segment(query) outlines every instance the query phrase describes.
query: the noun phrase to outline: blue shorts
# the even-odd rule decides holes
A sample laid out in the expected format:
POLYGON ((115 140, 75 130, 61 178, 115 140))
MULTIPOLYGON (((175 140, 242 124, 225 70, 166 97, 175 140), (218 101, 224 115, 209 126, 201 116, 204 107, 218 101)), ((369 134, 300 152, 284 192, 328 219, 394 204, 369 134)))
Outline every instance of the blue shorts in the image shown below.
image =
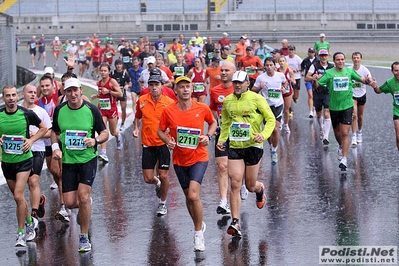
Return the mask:
POLYGON ((201 184, 206 170, 207 168, 208 162, 198 162, 193 165, 189 166, 182 166, 174 165, 175 172, 178 178, 180 184, 183 190, 188 189, 191 181, 195 181, 201 184))
POLYGON ((306 81, 305 84, 306 89, 309 91, 309 90, 313 90, 312 86, 312 82, 308 81, 306 81))

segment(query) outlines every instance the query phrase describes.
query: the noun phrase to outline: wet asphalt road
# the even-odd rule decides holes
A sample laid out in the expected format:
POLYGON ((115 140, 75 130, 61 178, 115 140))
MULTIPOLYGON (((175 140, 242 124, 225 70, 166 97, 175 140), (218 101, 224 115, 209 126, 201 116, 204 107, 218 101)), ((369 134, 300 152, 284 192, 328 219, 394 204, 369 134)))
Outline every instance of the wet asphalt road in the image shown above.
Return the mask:
MULTIPOLYGON (((123 132, 123 150, 117 152, 115 139, 109 142, 107 151, 110 162, 105 165, 100 163, 93 187, 93 201, 90 234, 92 251, 82 255, 77 251, 79 227, 76 223, 76 210, 72 210, 70 224, 64 224, 52 218, 58 207, 58 193, 50 190, 51 179, 47 171, 41 174, 41 192, 47 195, 47 215, 40 221, 37 239, 29 243, 27 253, 17 257, 14 247, 16 228, 15 203, 6 185, 0 186, 1 225, 0 230, 0 265, 232 265, 317 265, 319 245, 398 245, 398 158, 392 119, 392 97, 385 95, 376 95, 369 87, 363 133, 363 143, 354 148, 350 148, 348 159, 348 172, 346 176, 341 175, 336 154, 337 146, 331 131, 329 148, 325 150, 319 140, 317 120, 307 118, 306 92, 302 89, 298 105, 294 104, 294 117, 290 120, 291 134, 281 136, 278 152, 280 161, 274 167, 270 162, 270 152, 266 144, 259 179, 266 184, 268 201, 263 210, 256 209, 254 194, 250 194, 247 200, 243 201, 241 215, 243 238, 236 242, 226 232, 230 217, 216 214, 216 208, 219 202, 216 172, 213 155, 214 147, 210 147, 210 161, 201 190, 201 194, 207 230, 205 234, 206 252, 197 254, 193 252, 193 225, 186 209, 184 196, 173 170, 169 174, 171 182, 167 203, 168 214, 162 218, 155 215, 158 202, 153 186, 144 183, 141 168, 141 148, 140 141, 131 137, 131 127, 123 132)), ((380 84, 392 75, 388 69, 370 69, 380 84)))

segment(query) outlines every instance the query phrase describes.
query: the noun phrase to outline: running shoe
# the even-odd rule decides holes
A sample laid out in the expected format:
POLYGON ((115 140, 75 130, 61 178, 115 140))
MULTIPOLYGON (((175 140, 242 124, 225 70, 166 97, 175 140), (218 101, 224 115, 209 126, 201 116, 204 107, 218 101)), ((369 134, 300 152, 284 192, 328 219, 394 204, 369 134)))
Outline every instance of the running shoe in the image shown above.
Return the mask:
POLYGON ((309 114, 309 118, 313 118, 314 116, 314 115, 313 111, 310 111, 309 114))
POLYGON ((337 152, 337 157, 340 162, 343 157, 342 151, 342 147, 340 145, 337 152))
POLYGON ((297 98, 293 98, 294 103, 298 103, 298 99, 297 98))
POLYGON ((194 251, 205 251, 205 241, 204 234, 206 230, 206 225, 203 221, 202 224, 202 230, 201 228, 202 234, 194 234, 194 251))
POLYGON ((50 185, 50 189, 54 190, 52 189, 58 189, 58 187, 57 183, 53 180, 52 184, 50 185))
POLYGON ((120 129, 120 131, 124 131, 124 124, 121 124, 119 131, 120 129))
POLYGON ((90 242, 88 238, 85 234, 80 234, 79 243, 79 247, 78 251, 81 252, 86 252, 91 251, 91 246, 90 242))
POLYGON ((357 136, 357 143, 362 143, 362 132, 361 131, 357 131, 356 138, 357 136))
POLYGON ((244 183, 241 187, 240 192, 241 200, 246 200, 247 198, 249 193, 248 189, 247 189, 245 184, 244 183))
POLYGON ((117 149, 120 150, 121 150, 123 145, 122 146, 122 142, 119 136, 117 139, 116 137, 117 145, 117 149))
POLYGON ((357 143, 357 139, 356 134, 354 134, 351 139, 351 143, 352 147, 356 147, 357 143))
POLYGON ((276 164, 278 161, 278 155, 276 151, 272 151, 271 154, 271 160, 272 164, 276 164))
POLYGON ((106 152, 101 152, 99 155, 99 159, 106 163, 108 163, 109 160, 106 154, 106 152))
POLYGON ((35 230, 39 229, 38 228, 39 222, 37 218, 32 216, 32 223, 34 227, 35 230))
POLYGON ((45 209, 46 197, 43 193, 40 198, 40 201, 37 214, 39 218, 43 218, 44 217, 46 212, 45 209))
POLYGON ((289 110, 289 116, 292 117, 293 117, 294 113, 291 107, 289 110))
POLYGON ((26 247, 26 239, 25 234, 22 233, 18 233, 16 238, 16 242, 15 247, 26 247))
MULTIPOLYGON (((161 198, 161 186, 157 184, 156 183, 155 188, 156 196, 159 198, 161 198)), ((157 178, 158 181, 159 179, 159 178, 154 176, 156 178, 157 178)))
POLYGON ((325 146, 328 146, 329 144, 329 143, 328 139, 323 139, 323 141, 322 141, 325 146))
POLYGON ((284 124, 283 127, 283 128, 286 132, 288 135, 290 133, 290 129, 288 124, 284 124))
POLYGON ((56 212, 55 217, 56 220, 60 220, 62 222, 66 223, 70 221, 69 219, 69 215, 64 204, 62 204, 59 211, 56 212))
POLYGON ((346 171, 347 167, 347 159, 346 157, 342 157, 341 162, 340 160, 339 169, 340 167, 342 171, 346 171))
POLYGON ((34 240, 36 236, 35 227, 35 222, 34 220, 38 221, 36 219, 32 217, 32 224, 27 224, 29 223, 25 222, 26 241, 30 241, 34 240))
POLYGON ((262 192, 256 193, 256 204, 259 209, 262 209, 264 206, 266 202, 266 196, 264 192, 264 191, 263 187, 261 191, 262 192))
POLYGON ((222 202, 222 200, 216 210, 217 214, 223 214, 221 215, 230 214, 231 212, 229 206, 230 205, 226 202, 222 202))
POLYGON ((241 229, 240 231, 240 226, 237 220, 235 219, 234 218, 227 230, 227 232, 228 234, 234 236, 232 237, 237 237, 241 238, 242 236, 241 229))
POLYGON ((161 203, 159 203, 157 211, 157 216, 162 216, 167 214, 167 209, 165 204, 161 203))

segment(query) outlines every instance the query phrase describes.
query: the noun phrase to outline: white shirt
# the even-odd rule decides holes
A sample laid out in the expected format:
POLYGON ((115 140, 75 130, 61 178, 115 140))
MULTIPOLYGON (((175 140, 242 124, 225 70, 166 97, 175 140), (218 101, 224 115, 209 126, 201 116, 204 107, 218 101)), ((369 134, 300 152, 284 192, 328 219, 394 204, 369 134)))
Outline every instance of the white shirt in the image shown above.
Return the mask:
POLYGON ((263 97, 265 97, 270 107, 271 106, 275 106, 275 107, 279 106, 283 104, 282 88, 282 84, 286 83, 286 78, 284 74, 279 72, 275 72, 273 77, 271 77, 266 74, 268 73, 264 73, 258 76, 254 84, 254 86, 261 89, 259 92, 263 97), (262 83, 265 82, 265 86, 261 88, 261 83, 262 83))
MULTIPOLYGON (((366 93, 366 85, 360 82, 353 80, 352 86, 353 92, 353 97, 359 98, 365 95, 366 93)), ((367 78, 368 74, 371 78, 371 74, 370 71, 364 66, 362 64, 358 70, 355 70, 359 75, 365 78, 367 78)), ((353 68, 353 65, 349 67, 349 68, 353 68)))
POLYGON ((302 59, 297 55, 296 55, 292 58, 288 57, 290 56, 285 56, 285 57, 290 69, 293 70, 295 79, 300 79, 301 77, 301 72, 300 74, 302 59))
MULTIPOLYGON (((139 79, 139 81, 144 83, 143 88, 147 88, 148 86, 148 80, 150 76, 150 71, 148 69, 144 69, 141 73, 139 79)), ((163 70, 159 69, 161 72, 162 81, 165 83, 168 81, 169 81, 169 79, 165 72, 163 70)))
MULTIPOLYGON (((50 118, 46 110, 39 106, 35 106, 34 108, 29 110, 33 110, 47 128, 51 128, 52 127, 52 123, 50 118)), ((49 138, 41 138, 34 142, 31 149, 33 151, 45 151, 45 146, 50 146, 51 142, 49 138)), ((29 130, 35 133, 39 130, 39 128, 35 126, 31 125, 30 124, 29 129, 29 130)))

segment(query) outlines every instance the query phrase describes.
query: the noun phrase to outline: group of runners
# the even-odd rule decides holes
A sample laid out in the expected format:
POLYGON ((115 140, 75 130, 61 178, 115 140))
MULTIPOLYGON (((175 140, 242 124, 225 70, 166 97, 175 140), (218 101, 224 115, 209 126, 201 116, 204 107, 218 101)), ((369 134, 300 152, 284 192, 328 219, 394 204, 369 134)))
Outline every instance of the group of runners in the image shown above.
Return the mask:
MULTIPOLYGON (((227 44, 222 47, 236 56, 235 61, 227 60, 220 64, 222 57, 212 55, 209 61, 209 81, 199 80, 198 76, 207 77, 200 67, 207 60, 199 54, 192 60, 194 68, 186 70, 180 53, 176 53, 177 65, 166 67, 164 57, 149 55, 141 60, 136 56, 128 63, 121 50, 121 59, 115 61, 115 70, 111 72, 111 65, 105 61, 98 65, 100 78, 97 83, 98 93, 90 96, 99 100, 97 108, 82 93, 82 87, 75 74, 75 53, 70 52, 66 62, 68 71, 61 80, 61 84, 54 80, 52 69, 47 69, 37 89, 29 85, 24 88, 24 103, 22 107, 17 105, 18 96, 15 86, 3 87, 4 108, 0 110, 0 127, 2 151, 2 169, 17 205, 18 228, 16 246, 22 248, 26 246, 26 242, 34 239, 37 220, 45 215, 45 196, 40 194, 39 175, 45 158, 60 191, 60 210, 54 215, 64 222, 69 222, 68 209, 79 208, 78 222, 80 226, 79 251, 85 252, 92 250, 88 234, 91 211, 91 188, 96 172, 98 159, 107 162, 106 145, 109 135, 107 128, 116 139, 118 149, 122 148, 121 137, 117 129, 118 98, 126 97, 126 89, 135 88, 131 92, 135 94, 134 109, 133 138, 141 136, 143 177, 145 182, 154 186, 159 203, 156 215, 162 216, 167 214, 166 202, 169 188, 168 172, 171 161, 185 197, 187 209, 194 225, 194 251, 204 251, 206 225, 203 221, 203 210, 200 195, 202 181, 209 162, 208 146, 215 137, 215 161, 217 165, 220 202, 216 209, 217 214, 227 215, 231 214, 232 220, 226 232, 234 237, 241 238, 240 219, 241 201, 248 197, 248 192, 254 192, 256 206, 261 210, 266 202, 265 185, 257 179, 266 139, 270 146, 271 164, 278 163, 277 151, 281 124, 283 119, 283 130, 289 134, 288 122, 290 111, 285 105, 290 104, 292 97, 294 102, 298 102, 301 74, 305 79, 309 97, 312 101, 309 117, 313 118, 314 105, 320 130, 320 138, 324 145, 330 144, 328 137, 331 126, 339 146, 338 152, 339 168, 346 171, 352 121, 356 120, 358 128, 354 127, 352 146, 362 141, 363 112, 366 101, 365 85, 369 85, 378 93, 389 93, 393 95, 394 115, 397 144, 399 150, 399 103, 396 89, 399 82, 399 62, 393 62, 391 69, 394 76, 379 87, 367 69, 361 65, 362 54, 358 52, 352 53, 353 67, 345 68, 345 55, 339 51, 332 55, 333 64, 328 62, 330 46, 324 43, 325 34, 320 34, 321 41, 308 49, 309 57, 302 61, 295 54, 295 47, 283 39, 282 49, 274 49, 264 56, 264 60, 253 59, 256 42, 246 46, 247 37, 243 35, 234 49, 227 44), (31 190, 31 213, 23 193, 27 182, 31 190), (209 93, 209 106, 200 97, 209 93), (229 178, 230 182, 230 205, 228 201, 229 178), (40 147, 35 148, 31 145, 41 142, 40 147), (173 73, 169 78, 166 69, 173 73), (211 77, 218 81, 212 84, 211 77), (204 123, 209 124, 205 132, 204 123), (96 152, 100 143, 101 151, 96 152), (37 107, 42 106, 46 112, 37 107)), ((191 39, 191 45, 196 45, 197 37, 191 39)))

